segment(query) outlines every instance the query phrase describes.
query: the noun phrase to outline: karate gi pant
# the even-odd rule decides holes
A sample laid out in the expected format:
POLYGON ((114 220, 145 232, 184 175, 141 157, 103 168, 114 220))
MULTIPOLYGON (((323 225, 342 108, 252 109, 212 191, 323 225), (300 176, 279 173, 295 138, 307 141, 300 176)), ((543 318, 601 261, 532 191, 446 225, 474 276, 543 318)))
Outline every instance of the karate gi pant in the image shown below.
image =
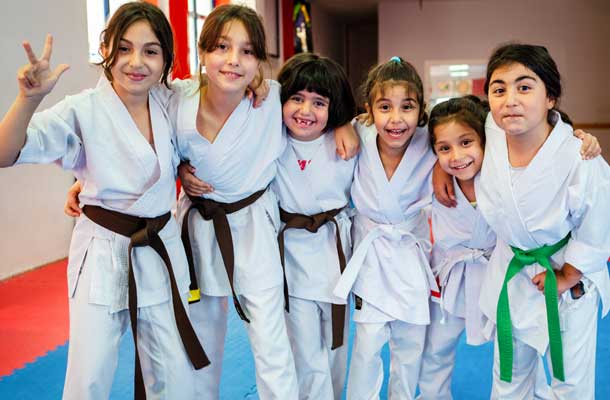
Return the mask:
POLYGON ((343 346, 331 351, 332 341, 332 303, 323 302, 303 299, 290 296, 290 312, 285 314, 288 335, 294 356, 299 388, 299 400, 341 400, 346 378, 349 329, 349 303, 346 307, 346 314, 344 328, 344 337, 343 346))
POLYGON ((383 364, 381 356, 381 350, 385 343, 389 341, 390 355, 390 373, 388 393, 388 398, 395 400, 406 400, 414 398, 421 365, 421 360, 425 341, 426 325, 417 325, 397 320, 374 323, 355 322, 356 329, 347 386, 347 400, 368 400, 379 399, 379 395, 383 381, 383 364))
POLYGON ((221 378, 225 339, 227 331, 228 303, 228 297, 208 296, 202 293, 200 301, 189 305, 192 324, 203 347, 210 361, 210 365, 202 369, 195 371, 195 394, 197 399, 216 400, 220 399, 220 382, 221 378))
MULTIPOLYGON (((261 400, 298 400, 298 386, 294 361, 287 334, 284 313, 283 286, 278 286, 252 294, 239 294, 239 301, 250 322, 245 324, 254 358, 256 377, 257 392, 261 400)), ((220 380, 224 342, 227 326, 227 297, 202 296, 202 300, 198 303, 191 305, 191 317, 193 325, 212 364, 217 363, 210 372, 199 370, 196 374, 198 398, 213 399, 218 398, 218 385, 220 380)))
MULTIPOLYGON (((108 400, 118 361, 120 339, 130 326, 129 310, 124 310, 111 313, 108 306, 89 303, 89 294, 92 271, 89 264, 84 263, 74 296, 69 301, 70 324, 68 361, 63 396, 63 400, 108 400)), ((187 356, 176 326, 171 299, 165 303, 138 308, 138 347, 147 400, 164 399, 193 399, 194 370, 187 356)))
MULTIPOLYGON (((595 400, 595 366, 597 323, 599 296, 596 288, 588 288, 584 296, 576 300, 570 299, 559 306, 562 329, 561 334, 562 339, 565 382, 560 381, 552 377, 551 382, 552 399, 564 399, 595 400)), ((540 357, 536 349, 513 337, 513 367, 512 382, 505 382, 500 379, 499 355, 496 340, 494 344, 494 357, 492 399, 528 399, 533 397, 536 375, 534 370, 539 363, 540 357)), ((546 356, 547 365, 552 367, 550 353, 547 347, 546 356)))
MULTIPOLYGON (((453 371, 455 367, 456 351, 460 337, 465 328, 465 320, 447 312, 445 314, 445 322, 441 323, 442 315, 439 303, 430 302, 431 323, 428 327, 426 337, 419 383, 420 394, 417 398, 423 400, 452 400, 451 387, 453 371)), ((542 359, 538 356, 538 367, 537 365, 534 399, 551 400, 550 389, 547 383, 542 359)))

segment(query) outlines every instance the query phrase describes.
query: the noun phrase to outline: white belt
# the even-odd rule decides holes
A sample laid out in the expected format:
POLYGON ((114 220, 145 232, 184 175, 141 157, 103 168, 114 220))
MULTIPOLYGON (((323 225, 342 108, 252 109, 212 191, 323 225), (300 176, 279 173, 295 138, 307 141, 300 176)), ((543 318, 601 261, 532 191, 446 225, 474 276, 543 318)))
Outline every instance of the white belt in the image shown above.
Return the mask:
MULTIPOLYGON (((373 242, 378 238, 383 237, 393 241, 400 241, 409 238, 417 244, 418 239, 412 232, 417 226, 426 221, 423 212, 411 218, 398 224, 383 224, 377 223, 360 214, 357 214, 355 224, 363 224, 368 230, 367 234, 355 250, 350 260, 340 278, 333 292, 334 295, 342 299, 347 298, 358 276, 360 270, 364 262, 369 249, 373 242)), ((437 288, 436 282, 433 274, 430 268, 426 266, 426 272, 429 281, 432 288, 437 288)), ((417 246, 424 260, 427 258, 420 246, 417 246)))
POLYGON ((487 262, 490 255, 490 249, 485 250, 481 249, 475 249, 460 245, 458 245, 446 252, 442 262, 441 262, 437 268, 440 288, 440 298, 441 320, 440 322, 444 324, 446 319, 446 313, 444 307, 445 290, 442 289, 446 287, 451 272, 455 266, 461 263, 472 263, 477 262, 483 258, 487 262))

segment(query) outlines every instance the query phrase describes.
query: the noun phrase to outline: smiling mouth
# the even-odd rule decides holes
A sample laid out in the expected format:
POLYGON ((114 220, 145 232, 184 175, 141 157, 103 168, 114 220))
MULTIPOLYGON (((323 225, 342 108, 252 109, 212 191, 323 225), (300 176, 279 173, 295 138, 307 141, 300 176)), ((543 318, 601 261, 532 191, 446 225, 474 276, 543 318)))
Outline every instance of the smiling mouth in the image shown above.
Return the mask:
POLYGON ((239 74, 234 72, 226 71, 220 71, 221 74, 226 77, 230 79, 237 79, 242 77, 243 76, 239 74))
POLYGON ((145 79, 146 77, 146 75, 145 74, 133 73, 128 73, 126 74, 131 80, 136 81, 141 81, 145 79))
POLYGON ((307 128, 312 126, 315 122, 310 120, 307 120, 299 118, 293 118, 296 123, 298 127, 303 128, 307 128))
POLYGON ((389 136, 394 138, 398 138, 404 134, 407 130, 408 129, 386 129, 386 132, 389 136))
POLYGON ((453 169, 458 170, 462 170, 467 168, 472 165, 474 161, 471 161, 465 164, 460 165, 451 167, 453 169))

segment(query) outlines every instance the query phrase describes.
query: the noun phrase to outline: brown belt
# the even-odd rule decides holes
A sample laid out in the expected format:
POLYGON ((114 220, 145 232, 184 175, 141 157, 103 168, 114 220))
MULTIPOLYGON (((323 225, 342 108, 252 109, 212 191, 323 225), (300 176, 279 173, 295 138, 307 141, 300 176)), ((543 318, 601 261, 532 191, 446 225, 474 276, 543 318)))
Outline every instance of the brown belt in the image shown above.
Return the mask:
POLYGON ((238 314, 243 321, 249 323, 250 321, 246 316, 240 304, 235 291, 233 282, 234 270, 234 250, 232 237, 227 215, 240 210, 252 204, 262 196, 267 189, 263 189, 243 199, 233 203, 223 203, 200 197, 188 196, 192 203, 183 218, 182 229, 182 237, 189 265, 189 269, 191 277, 191 290, 197 289, 197 281, 189 233, 188 221, 188 217, 192 209, 197 209, 204 220, 212 220, 217 241, 228 277, 233 296, 234 305, 238 314))
POLYGON ((137 340, 137 289, 133 269, 131 252, 132 248, 151 246, 164 262, 170 279, 172 302, 176 324, 186 352, 195 369, 200 369, 211 364, 203 349, 189 320, 181 299, 177 285, 171 261, 165 246, 158 234, 172 216, 169 212, 156 218, 141 218, 102 208, 97 206, 87 205, 82 209, 86 216, 95 223, 113 232, 130 238, 128 250, 129 259, 128 277, 129 311, 134 342, 136 349, 135 353, 134 398, 138 400, 146 398, 141 367, 138 353, 137 340))
MULTIPOLYGON (((284 288, 286 300, 288 297, 285 274, 284 233, 287 229, 305 229, 312 233, 316 233, 320 227, 329 222, 334 223, 336 230, 336 246, 339 259, 340 272, 343 273, 346 266, 346 261, 342 246, 339 227, 335 217, 344 208, 335 209, 309 216, 304 214, 290 213, 280 208, 280 220, 286 224, 278 235, 278 239, 282 266, 284 270, 284 288)), ((333 336, 331 349, 335 349, 342 346, 343 342, 346 306, 342 304, 332 304, 332 334, 333 336)), ((289 310, 287 299, 286 301, 286 310, 289 310)))

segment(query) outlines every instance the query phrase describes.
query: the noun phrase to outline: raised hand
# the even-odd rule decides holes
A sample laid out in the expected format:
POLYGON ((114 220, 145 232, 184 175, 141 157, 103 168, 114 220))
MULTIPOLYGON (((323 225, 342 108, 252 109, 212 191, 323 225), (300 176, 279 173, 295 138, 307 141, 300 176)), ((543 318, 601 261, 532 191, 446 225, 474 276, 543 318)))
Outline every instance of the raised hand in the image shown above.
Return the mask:
POLYGON ((21 95, 27 98, 31 98, 40 100, 53 89, 59 78, 69 67, 67 64, 60 64, 53 70, 51 70, 50 62, 53 40, 52 36, 48 34, 45 41, 43 52, 41 58, 37 58, 32 49, 31 44, 27 41, 23 41, 23 47, 26 53, 29 63, 20 68, 17 75, 17 78, 21 95))

